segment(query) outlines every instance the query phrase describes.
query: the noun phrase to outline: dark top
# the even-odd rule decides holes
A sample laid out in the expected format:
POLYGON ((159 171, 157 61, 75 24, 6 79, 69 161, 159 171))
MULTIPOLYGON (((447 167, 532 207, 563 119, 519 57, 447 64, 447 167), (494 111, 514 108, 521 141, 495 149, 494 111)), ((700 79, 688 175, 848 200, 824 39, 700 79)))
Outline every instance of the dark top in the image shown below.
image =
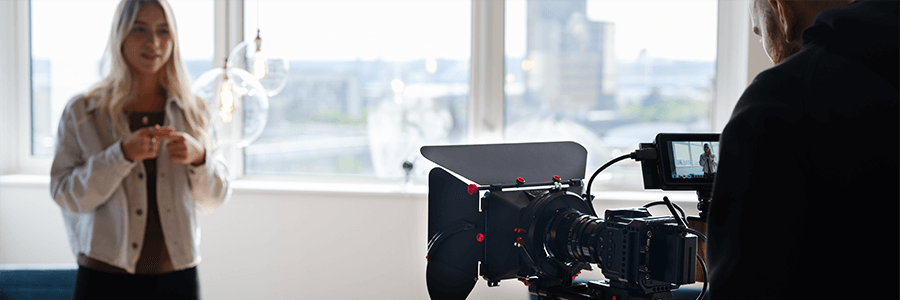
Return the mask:
MULTIPOLYGON (((147 185, 147 212, 146 210, 147 223, 140 256, 136 265, 136 273, 145 274, 154 274, 172 271, 172 267, 169 255, 165 244, 159 216, 157 204, 156 159, 148 159, 142 161, 146 172, 145 177, 147 185)), ((152 127, 156 125, 164 126, 164 112, 128 112, 129 126, 132 132, 145 127, 152 127)), ((139 213, 135 210, 133 210, 135 214, 139 213)))
POLYGON ((743 94, 721 136, 720 161, 709 212, 707 257, 710 269, 710 297, 715 300, 752 299, 898 299, 898 216, 900 196, 900 91, 900 70, 898 1, 880 2, 859 1, 843 7, 824 11, 818 15, 814 24, 803 32, 801 50, 776 66, 759 74, 743 94))
MULTIPOLYGON (((134 208, 130 210, 137 217, 146 216, 146 227, 140 255, 134 271, 138 274, 160 274, 175 271, 166 247, 160 221, 156 194, 157 190, 156 173, 156 158, 142 161, 146 173, 142 176, 147 182, 147 209, 134 208)), ((156 125, 163 126, 165 119, 164 112, 127 112, 129 128, 133 132, 145 127, 152 127, 156 125)), ((79 265, 102 272, 127 274, 125 270, 79 253, 77 260, 79 265)))

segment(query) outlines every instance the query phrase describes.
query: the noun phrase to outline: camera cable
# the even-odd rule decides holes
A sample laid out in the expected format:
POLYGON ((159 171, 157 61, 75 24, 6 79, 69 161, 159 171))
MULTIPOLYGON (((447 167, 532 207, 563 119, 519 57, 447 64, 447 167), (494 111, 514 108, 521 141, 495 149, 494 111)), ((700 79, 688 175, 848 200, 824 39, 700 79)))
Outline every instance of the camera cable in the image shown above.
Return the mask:
POLYGON ((626 159, 630 158, 639 161, 646 159, 656 159, 657 155, 656 154, 655 149, 649 148, 647 149, 639 149, 627 154, 618 157, 611 160, 596 170, 590 178, 586 187, 585 194, 585 198, 588 204, 595 216, 597 216, 596 212, 592 203, 594 198, 591 195, 591 191, 592 183, 598 174, 613 164, 626 159))
MULTIPOLYGON (((705 235, 694 229, 690 228, 687 224, 683 214, 684 214, 679 205, 678 210, 681 210, 682 216, 676 215, 675 207, 678 205, 671 202, 668 197, 664 196, 663 201, 666 205, 673 217, 679 221, 680 226, 688 232, 698 236, 705 244, 707 240, 705 235)), ((706 264, 702 257, 698 253, 696 256, 702 267, 704 278, 703 286, 700 294, 699 294, 697 299, 700 300, 704 299, 707 291, 708 285, 708 273, 706 264)))
MULTIPOLYGON (((666 205, 665 201, 656 201, 644 205, 643 207, 645 208, 649 208, 655 206, 662 205, 666 205)), ((682 208, 678 204, 674 203, 672 203, 674 206, 680 213, 681 218, 686 218, 686 214, 682 208)))
POLYGON ((586 192, 585 198, 594 215, 597 216, 597 214, 592 203, 594 198, 591 195, 591 191, 592 183, 598 174, 613 164, 625 159, 630 158, 634 155, 634 151, 633 153, 620 156, 608 162, 596 170, 590 178, 586 187, 585 194, 586 192))

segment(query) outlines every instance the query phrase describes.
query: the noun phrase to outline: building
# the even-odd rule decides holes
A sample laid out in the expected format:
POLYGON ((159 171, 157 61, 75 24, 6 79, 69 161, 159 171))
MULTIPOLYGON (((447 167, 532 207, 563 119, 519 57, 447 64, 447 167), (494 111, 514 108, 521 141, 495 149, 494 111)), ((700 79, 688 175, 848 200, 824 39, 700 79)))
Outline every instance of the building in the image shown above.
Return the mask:
POLYGON ((610 110, 615 108, 616 80, 616 65, 614 51, 614 23, 586 20, 586 0, 530 0, 527 4, 527 53, 523 68, 527 71, 525 75, 527 88, 525 96, 528 102, 545 104, 551 107, 565 107, 569 109, 592 110, 610 110))

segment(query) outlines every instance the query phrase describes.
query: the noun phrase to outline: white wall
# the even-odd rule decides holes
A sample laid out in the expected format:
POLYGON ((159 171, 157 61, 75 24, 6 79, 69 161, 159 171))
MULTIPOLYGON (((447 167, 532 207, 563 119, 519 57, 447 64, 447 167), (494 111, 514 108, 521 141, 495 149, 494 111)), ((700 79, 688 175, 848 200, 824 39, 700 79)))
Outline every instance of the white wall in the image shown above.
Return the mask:
MULTIPOLYGON (((230 202, 216 212, 201 216, 202 236, 201 250, 203 261, 198 267, 204 299, 429 299, 425 285, 427 209, 427 197, 423 186, 408 192, 395 192, 373 188, 374 192, 326 192, 334 186, 316 189, 295 184, 239 182, 230 202)), ((75 259, 70 250, 59 210, 50 197, 47 176, 0 176, 0 264, 22 264, 29 265, 68 264, 74 268, 75 259)), ((696 214, 696 196, 691 193, 638 192, 599 194, 596 203, 598 209, 639 206, 667 195, 687 210, 689 214, 696 214)), ((482 279, 468 299, 528 299, 527 288, 515 281, 503 281, 498 288, 488 288, 482 279)), ((581 275, 585 278, 600 278, 599 271, 581 275)), ((659 214, 667 214, 663 210, 653 211, 659 214)))

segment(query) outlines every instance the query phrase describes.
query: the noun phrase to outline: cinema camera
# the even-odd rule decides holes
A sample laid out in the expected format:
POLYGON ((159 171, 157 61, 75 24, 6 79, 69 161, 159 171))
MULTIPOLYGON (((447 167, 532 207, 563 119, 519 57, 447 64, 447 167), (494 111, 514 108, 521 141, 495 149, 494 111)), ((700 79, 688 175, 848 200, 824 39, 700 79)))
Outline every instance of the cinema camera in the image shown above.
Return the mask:
MULTIPOLYGON (((638 150, 610 161, 596 171, 582 191, 587 152, 580 144, 567 142, 441 146, 426 146, 421 149, 422 155, 444 168, 433 168, 429 175, 428 238, 426 282, 431 299, 465 299, 473 289, 479 275, 491 286, 497 286, 501 280, 518 278, 539 299, 671 299, 673 290, 696 281, 698 238, 705 239, 701 233, 688 227, 683 211, 666 198, 638 208, 608 209, 601 219, 592 206, 591 184, 599 173, 614 163, 629 158, 641 161, 645 188, 669 190, 697 190, 701 203, 707 201, 715 169, 718 134, 659 134, 654 143, 641 143, 638 150), (582 270, 592 270, 591 263, 601 269, 605 280, 576 283, 575 278, 582 270), (646 208, 665 204, 673 216, 652 216, 646 208), (526 178, 547 181, 526 182, 526 178), (459 177, 475 183, 468 184, 459 177)), ((698 298, 705 297, 706 269, 702 265, 704 287, 698 298)))

